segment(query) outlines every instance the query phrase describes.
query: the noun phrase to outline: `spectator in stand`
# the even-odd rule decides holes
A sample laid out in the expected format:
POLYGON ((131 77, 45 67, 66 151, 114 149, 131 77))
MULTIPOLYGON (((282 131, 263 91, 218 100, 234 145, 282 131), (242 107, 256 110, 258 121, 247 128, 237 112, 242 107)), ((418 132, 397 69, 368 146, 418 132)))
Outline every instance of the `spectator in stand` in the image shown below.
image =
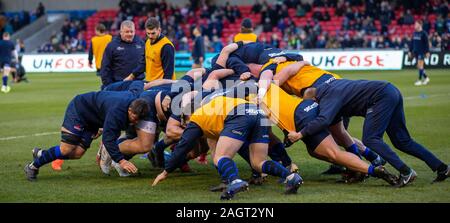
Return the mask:
POLYGON ((187 37, 182 37, 179 43, 177 51, 189 51, 189 46, 187 37))
POLYGON ((259 0, 256 0, 254 5, 252 6, 251 11, 252 13, 257 14, 261 12, 262 6, 259 0))
POLYGON ((318 48, 325 48, 326 44, 325 36, 323 35, 319 35, 318 37, 318 41, 317 39, 315 47, 318 48))
POLYGON ((406 25, 410 25, 414 24, 414 17, 412 15, 411 10, 408 9, 406 12, 406 14, 404 16, 403 23, 406 25))
POLYGON ((263 32, 271 32, 273 28, 271 21, 271 20, 268 16, 267 18, 266 16, 265 21, 263 25, 263 32))
POLYGON ((277 34, 275 33, 273 33, 271 37, 271 40, 270 45, 271 45, 275 48, 280 48, 280 41, 277 34))
POLYGON ((220 53, 223 47, 223 45, 220 39, 217 35, 214 35, 213 37, 213 41, 212 46, 214 51, 212 52, 216 53, 220 53))
POLYGON ((38 6, 35 13, 36 13, 36 17, 38 18, 44 15, 45 13, 45 8, 42 2, 39 2, 38 6))
POLYGON ((305 10, 300 3, 299 5, 298 3, 296 11, 296 16, 299 17, 304 17, 306 15, 306 11, 305 10))

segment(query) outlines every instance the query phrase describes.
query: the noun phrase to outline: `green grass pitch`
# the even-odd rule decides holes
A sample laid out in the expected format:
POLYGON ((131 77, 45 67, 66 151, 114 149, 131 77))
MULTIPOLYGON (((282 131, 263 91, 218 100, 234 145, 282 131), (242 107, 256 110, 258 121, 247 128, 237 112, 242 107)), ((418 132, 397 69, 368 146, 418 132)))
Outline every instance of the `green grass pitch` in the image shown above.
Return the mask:
MULTIPOLYGON (((0 202, 184 202, 220 202, 218 193, 209 192, 207 188, 219 182, 218 174, 211 164, 210 157, 208 165, 200 165, 195 162, 191 162, 194 173, 180 173, 178 170, 170 175, 168 179, 153 188, 150 184, 160 171, 151 167, 148 161, 137 156, 132 159, 139 169, 140 175, 121 179, 113 169, 111 176, 103 176, 95 162, 95 156, 98 146, 98 140, 93 142, 92 146, 81 160, 66 161, 61 172, 54 172, 49 165, 42 167, 37 182, 33 183, 27 181, 23 172, 24 165, 31 160, 31 149, 35 146, 46 148, 58 144, 60 138, 59 131, 67 104, 77 94, 98 90, 100 81, 93 73, 75 73, 71 74, 53 73, 29 74, 30 83, 13 84, 10 94, 0 94, 0 202)), ((294 162, 299 166, 301 174, 305 181, 298 194, 287 196, 282 194, 284 187, 277 183, 277 179, 272 177, 262 186, 251 186, 249 191, 238 194, 232 202, 384 202, 450 202, 450 180, 437 184, 430 184, 436 175, 423 162, 396 150, 407 164, 416 170, 418 177, 412 185, 399 189, 392 188, 383 181, 371 178, 362 183, 349 185, 336 183, 340 176, 324 176, 319 174, 327 168, 328 164, 310 157, 302 143, 298 143, 287 150, 294 162)), ((405 99, 405 109, 408 127, 412 136, 445 162, 450 163, 450 71, 443 70, 427 70, 431 80, 428 86, 415 87, 413 84, 417 76, 417 70, 387 71, 370 71, 336 72, 346 78, 388 80, 400 88, 405 99)), ((350 127, 351 135, 361 138, 362 118, 353 118, 350 127)), ((241 158, 235 157, 240 173, 244 179, 250 177, 250 168, 241 158)), ((281 132, 274 126, 276 134, 281 136, 281 132)), ((388 166, 389 170, 394 171, 392 167, 388 166)))

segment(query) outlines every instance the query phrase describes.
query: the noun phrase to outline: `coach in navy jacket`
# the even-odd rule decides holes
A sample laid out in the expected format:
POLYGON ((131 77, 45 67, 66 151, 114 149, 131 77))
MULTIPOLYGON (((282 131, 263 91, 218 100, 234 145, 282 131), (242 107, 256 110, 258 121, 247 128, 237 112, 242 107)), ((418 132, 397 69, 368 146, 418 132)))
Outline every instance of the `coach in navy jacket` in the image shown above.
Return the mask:
MULTIPOLYGON (((145 48, 143 40, 139 37, 135 35, 134 23, 130 21, 124 21, 121 25, 120 35, 113 38, 113 39, 107 46, 104 53, 101 68, 100 75, 103 83, 102 89, 112 83, 124 80, 133 70, 137 66, 139 61, 144 58, 145 48)), ((140 74, 137 74, 136 80, 140 80, 144 79, 144 73, 140 74)))

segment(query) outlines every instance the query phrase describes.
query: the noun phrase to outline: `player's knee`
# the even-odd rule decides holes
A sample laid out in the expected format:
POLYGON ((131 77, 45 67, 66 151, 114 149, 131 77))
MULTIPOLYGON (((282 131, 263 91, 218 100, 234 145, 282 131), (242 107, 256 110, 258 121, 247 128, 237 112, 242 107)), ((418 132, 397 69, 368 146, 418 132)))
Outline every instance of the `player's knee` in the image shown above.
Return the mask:
POLYGON ((70 158, 75 159, 80 159, 84 154, 86 150, 80 147, 77 147, 73 152, 73 156, 70 158))
POLYGON ((363 144, 368 147, 370 148, 374 148, 380 143, 382 143, 382 139, 377 137, 364 137, 362 140, 363 144))
POLYGON ((413 141, 409 136, 408 138, 400 139, 392 139, 391 141, 394 146, 395 147, 399 149, 403 149, 401 150, 407 149, 413 147, 410 145, 414 142, 413 141))

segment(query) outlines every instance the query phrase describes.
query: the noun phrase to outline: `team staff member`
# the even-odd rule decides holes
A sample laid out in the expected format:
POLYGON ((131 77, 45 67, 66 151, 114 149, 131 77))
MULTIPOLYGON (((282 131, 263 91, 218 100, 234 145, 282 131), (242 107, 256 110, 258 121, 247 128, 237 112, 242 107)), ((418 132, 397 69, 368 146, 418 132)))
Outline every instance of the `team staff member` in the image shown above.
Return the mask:
POLYGON ((173 44, 166 36, 161 33, 161 26, 159 21, 156 18, 152 17, 146 21, 145 26, 146 34, 148 38, 145 43, 145 56, 140 59, 138 64, 129 76, 130 81, 131 80, 135 79, 137 75, 141 73, 145 70, 146 75, 145 76, 145 81, 151 81, 159 79, 175 79, 174 67, 175 55, 175 49, 173 44))
POLYGON ((102 62, 103 55, 107 45, 112 40, 112 36, 111 35, 106 33, 106 29, 104 25, 102 24, 98 24, 95 29, 96 35, 91 40, 91 44, 88 57, 89 65, 92 69, 93 60, 95 57, 95 66, 97 70, 97 76, 100 76, 100 70, 102 62))
POLYGON ((257 42, 257 35, 253 33, 252 21, 248 18, 246 18, 242 20, 241 27, 241 32, 235 35, 233 39, 233 42, 245 41, 252 42, 257 42))
MULTIPOLYGON (((104 53, 101 66, 100 75, 103 83, 102 89, 112 83, 124 80, 138 64, 140 59, 144 57, 144 42, 137 36, 135 36, 135 26, 132 21, 126 20, 121 23, 120 30, 120 35, 114 38, 107 46, 104 53)), ((134 79, 142 80, 145 76, 140 73, 136 73, 136 77, 134 79)))

